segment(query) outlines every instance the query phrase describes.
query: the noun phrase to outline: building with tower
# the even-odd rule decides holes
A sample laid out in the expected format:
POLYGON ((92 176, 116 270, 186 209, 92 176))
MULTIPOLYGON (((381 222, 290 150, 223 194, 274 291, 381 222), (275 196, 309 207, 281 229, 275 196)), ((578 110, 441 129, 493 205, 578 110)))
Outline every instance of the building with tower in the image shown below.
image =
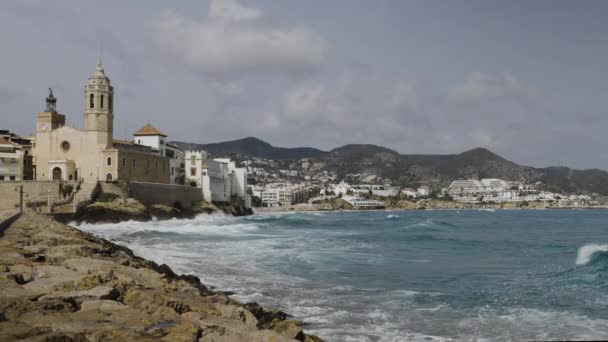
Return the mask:
POLYGON ((81 180, 89 183, 99 181, 134 181, 160 183, 170 183, 170 159, 148 147, 133 142, 117 140, 113 138, 114 124, 114 89, 102 66, 100 60, 95 70, 88 79, 84 91, 84 131, 66 125, 66 116, 57 112, 57 100, 51 90, 47 98, 45 111, 37 113, 36 148, 36 180, 81 180))

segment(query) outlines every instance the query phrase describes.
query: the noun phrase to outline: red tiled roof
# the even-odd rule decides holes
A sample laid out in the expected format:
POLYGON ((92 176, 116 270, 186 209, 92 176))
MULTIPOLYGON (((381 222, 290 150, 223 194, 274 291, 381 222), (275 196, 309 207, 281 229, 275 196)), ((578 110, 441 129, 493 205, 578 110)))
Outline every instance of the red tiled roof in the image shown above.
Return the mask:
POLYGON ((147 124, 133 134, 135 136, 148 136, 159 135, 165 137, 167 137, 167 135, 163 133, 151 124, 147 124))

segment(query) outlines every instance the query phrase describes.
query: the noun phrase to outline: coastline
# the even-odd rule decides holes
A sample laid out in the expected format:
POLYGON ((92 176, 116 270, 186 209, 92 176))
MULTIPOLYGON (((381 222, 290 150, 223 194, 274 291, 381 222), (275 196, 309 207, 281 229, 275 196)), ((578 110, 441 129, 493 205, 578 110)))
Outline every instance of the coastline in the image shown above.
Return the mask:
POLYGON ((137 256, 129 249, 64 224, 43 215, 28 213, 21 216, 4 230, 0 239, 0 340, 7 341, 19 339, 77 341, 107 339, 111 340, 216 341, 294 341, 317 342, 323 339, 304 333, 301 321, 289 320, 289 315, 283 312, 264 309, 255 303, 243 304, 231 298, 229 293, 211 290, 195 276, 175 274, 168 265, 160 265, 137 256))
POLYGON ((407 211, 430 210, 451 210, 455 211, 462 210, 480 210, 484 211, 503 210, 599 210, 608 209, 608 206, 596 206, 574 207, 540 206, 526 207, 504 206, 506 207, 494 206, 469 206, 456 207, 450 206, 440 207, 412 207, 408 208, 396 207, 389 207, 381 209, 354 209, 356 208, 346 209, 342 208, 338 209, 318 207, 293 206, 273 207, 253 207, 254 213, 301 212, 316 212, 339 211, 407 211))

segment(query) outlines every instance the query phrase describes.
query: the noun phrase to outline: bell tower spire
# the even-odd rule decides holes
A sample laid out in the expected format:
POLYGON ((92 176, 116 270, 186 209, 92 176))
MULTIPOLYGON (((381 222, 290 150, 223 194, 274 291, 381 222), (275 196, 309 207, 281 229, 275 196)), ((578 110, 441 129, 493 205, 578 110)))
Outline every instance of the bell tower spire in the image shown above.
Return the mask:
POLYGON ((95 70, 89 78, 85 86, 85 109, 84 114, 85 126, 85 130, 96 136, 98 143, 104 144, 108 147, 112 147, 113 133, 113 88, 111 85, 110 80, 105 74, 102 64, 101 56, 99 56, 97 65, 95 70))

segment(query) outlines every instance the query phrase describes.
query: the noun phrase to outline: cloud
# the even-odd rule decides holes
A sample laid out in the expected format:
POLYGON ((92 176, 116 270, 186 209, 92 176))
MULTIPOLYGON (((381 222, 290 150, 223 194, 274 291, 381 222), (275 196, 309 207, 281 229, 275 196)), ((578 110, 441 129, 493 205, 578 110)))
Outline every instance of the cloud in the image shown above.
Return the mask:
POLYGON ((474 102, 511 97, 518 97, 522 99, 536 97, 536 92, 518 80, 509 72, 493 73, 472 72, 466 81, 456 86, 451 90, 450 95, 451 100, 462 102, 474 102))
POLYGON ((209 7, 209 18, 214 20, 229 21, 248 21, 258 19, 264 15, 262 10, 254 8, 248 8, 239 4, 236 0, 212 0, 209 7))
POLYGON ((213 0, 210 5, 208 17, 200 21, 180 15, 171 9, 162 12, 158 26, 158 42, 161 49, 166 55, 194 69, 208 74, 220 76, 234 75, 250 72, 270 72, 289 73, 305 71, 316 68, 325 61, 329 44, 321 35, 306 27, 278 25, 270 22, 260 9, 243 7, 234 0, 213 0))

